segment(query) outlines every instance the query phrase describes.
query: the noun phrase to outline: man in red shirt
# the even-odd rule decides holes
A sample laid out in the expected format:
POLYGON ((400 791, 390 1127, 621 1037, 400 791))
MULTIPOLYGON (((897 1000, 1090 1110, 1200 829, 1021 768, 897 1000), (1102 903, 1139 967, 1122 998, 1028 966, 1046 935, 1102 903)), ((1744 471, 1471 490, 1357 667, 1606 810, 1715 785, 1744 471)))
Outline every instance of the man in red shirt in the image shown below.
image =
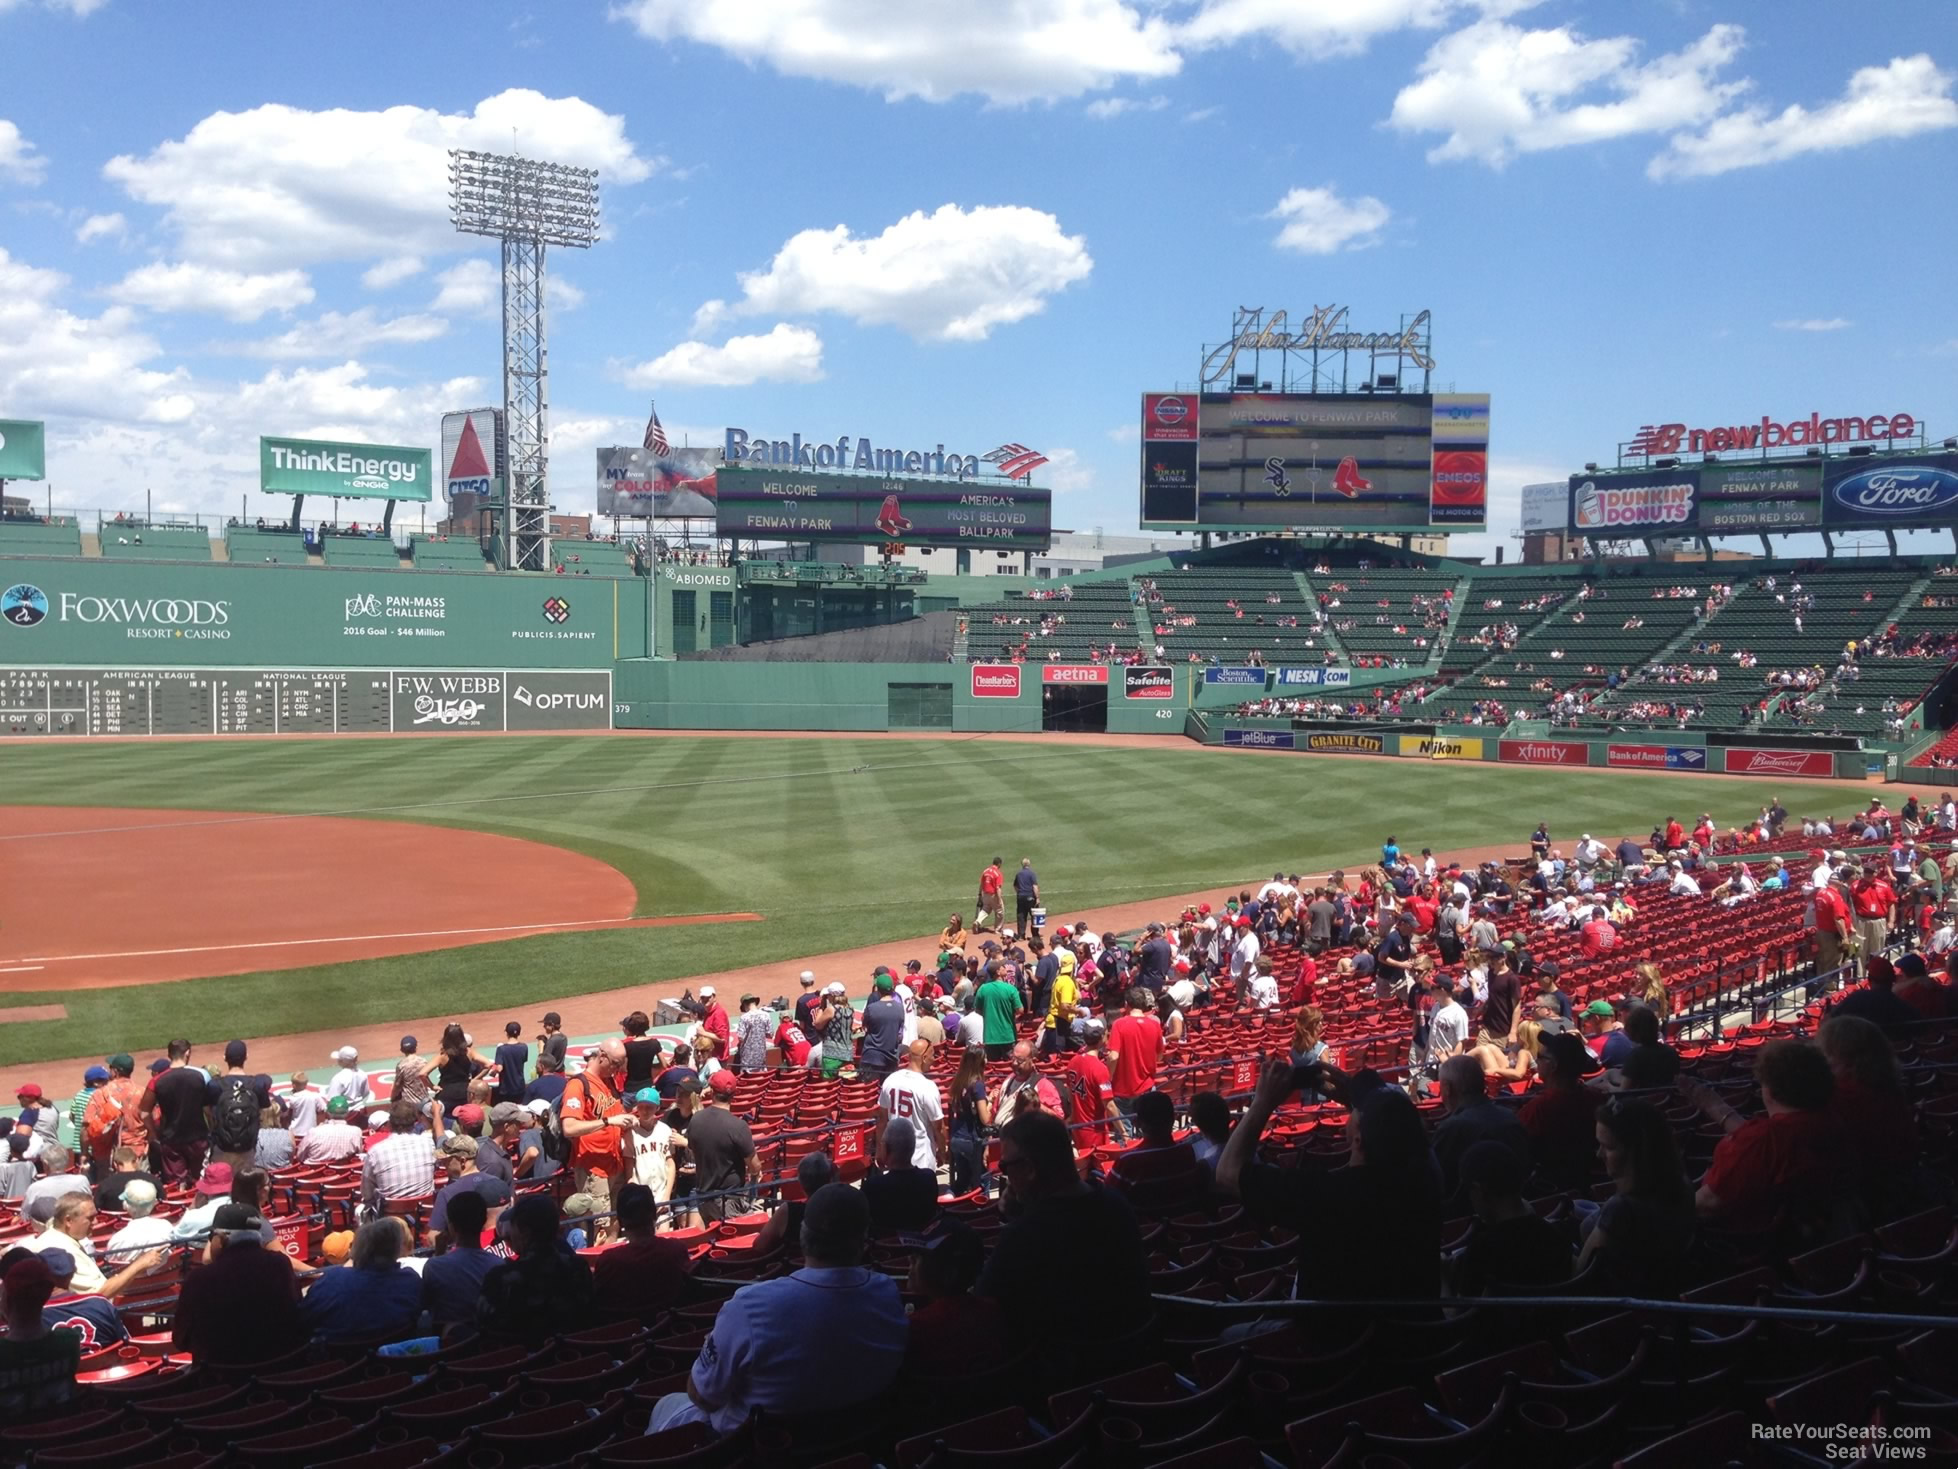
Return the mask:
POLYGON ((705 1006, 700 1022, 701 1028, 716 1037, 719 1043, 718 1054, 724 1058, 729 1058, 732 1054, 729 1048, 731 1029, 728 1013, 716 997, 716 988, 710 984, 700 988, 699 998, 705 1006))
POLYGON ((1704 1084, 1691 1084, 1685 1092, 1710 1119, 1723 1124, 1729 1135, 1718 1145, 1695 1197, 1698 1216, 1740 1233, 1765 1232, 1791 1211, 1812 1214, 1828 1210, 1836 1184, 1835 1175, 1844 1163, 1842 1134, 1830 1108, 1835 1086, 1832 1070, 1819 1048, 1792 1038, 1763 1047, 1753 1068, 1767 1114, 1748 1121, 1704 1084))
POLYGON ((975 930, 998 929, 1002 918, 1002 892, 1003 882, 1002 859, 996 856, 984 871, 980 879, 977 912, 973 926, 975 930))
POLYGON ((1418 933, 1433 934, 1439 907, 1429 886, 1425 884, 1405 901, 1405 907, 1416 915, 1418 933))
POLYGON ((1563 1189, 1580 1189, 1588 1187, 1597 1157, 1595 1118, 1601 1095, 1584 1085, 1584 1076, 1602 1068, 1577 1034, 1564 1032, 1544 1037, 1536 1063, 1544 1085, 1520 1109, 1518 1117, 1530 1139, 1532 1156, 1541 1172, 1563 1189))
POLYGON ((1685 830, 1676 818, 1668 818, 1664 833, 1664 842, 1668 851, 1674 851, 1683 848, 1685 844, 1685 830))
MULTIPOLYGON (((1812 890, 1817 975, 1829 975, 1841 967, 1851 934, 1849 904, 1834 884, 1826 884, 1812 890)), ((1830 980, 1830 988, 1839 987, 1840 979, 1830 980)))
POLYGON ((599 1225, 600 1242, 612 1236, 612 1220, 618 1192, 629 1172, 621 1140, 623 1130, 632 1126, 635 1118, 623 1101, 619 1088, 625 1072, 626 1058, 622 1039, 608 1039, 588 1060, 584 1071, 568 1080, 558 1106, 563 1130, 572 1145, 570 1164, 574 1171, 576 1191, 588 1193, 599 1200, 606 1217, 599 1225))
POLYGON ((1715 837, 1715 828, 1710 813, 1703 813, 1692 834, 1693 840, 1704 850, 1711 850, 1715 837))
POLYGON ((1869 960, 1883 952, 1896 919, 1897 895, 1889 881, 1878 872, 1866 869, 1851 883, 1850 894, 1859 941, 1858 976, 1866 975, 1869 960))
POLYGON ((1313 1004, 1318 974, 1316 962, 1311 953, 1301 950, 1300 961, 1291 992, 1286 1003, 1291 1009, 1313 1004))
POLYGON ((1581 953, 1586 960, 1595 960, 1616 946, 1618 933, 1606 916, 1607 910, 1601 906, 1594 906, 1589 911, 1589 916, 1581 929, 1581 953))
POLYGON ((1098 1018, 1088 1018, 1082 1027, 1086 1048, 1071 1052, 1062 1073, 1060 1091, 1076 1150, 1083 1152, 1104 1146, 1107 1140, 1107 1129, 1102 1124, 1104 1119, 1120 1119, 1114 1100, 1112 1078, 1107 1064, 1109 1053, 1104 1022, 1098 1018), (1092 1120, 1093 1126, 1072 1126, 1092 1120))
POLYGON ((804 1069, 807 1065, 812 1044, 793 1017, 785 1014, 772 1041, 785 1064, 796 1069, 804 1069))
POLYGON ((1133 1117, 1135 1098, 1153 1088, 1163 1048, 1162 1024, 1151 1011, 1148 991, 1132 987, 1125 996, 1126 1013, 1111 1026, 1107 1048, 1113 1057, 1112 1082, 1116 1106, 1125 1117, 1133 1117))

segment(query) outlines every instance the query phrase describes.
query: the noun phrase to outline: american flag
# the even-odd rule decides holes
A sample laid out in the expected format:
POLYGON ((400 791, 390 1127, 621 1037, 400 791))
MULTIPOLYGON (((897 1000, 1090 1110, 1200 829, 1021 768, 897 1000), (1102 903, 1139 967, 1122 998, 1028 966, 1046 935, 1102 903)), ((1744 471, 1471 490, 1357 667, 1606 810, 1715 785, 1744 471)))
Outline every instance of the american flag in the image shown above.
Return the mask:
POLYGON ((670 452, 669 443, 657 414, 656 407, 649 403, 650 414, 643 438, 643 448, 657 455, 664 456, 670 452))
POLYGON ((1048 462, 1047 457, 1019 443, 1008 443, 981 457, 984 461, 998 464, 1002 475, 1009 478, 1020 478, 1029 474, 1034 469, 1048 462))

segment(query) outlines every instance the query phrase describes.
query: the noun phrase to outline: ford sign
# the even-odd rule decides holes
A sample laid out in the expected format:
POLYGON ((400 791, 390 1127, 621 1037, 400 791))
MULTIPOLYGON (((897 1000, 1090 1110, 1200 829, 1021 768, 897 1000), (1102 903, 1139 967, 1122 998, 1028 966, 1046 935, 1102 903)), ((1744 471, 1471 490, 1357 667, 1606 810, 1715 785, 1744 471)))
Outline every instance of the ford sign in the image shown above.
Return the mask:
POLYGON ((1849 477, 1835 484, 1832 494, 1838 505, 1857 514, 1893 517, 1922 517, 1958 504, 1958 473, 1931 467, 1891 467, 1875 468, 1849 477))

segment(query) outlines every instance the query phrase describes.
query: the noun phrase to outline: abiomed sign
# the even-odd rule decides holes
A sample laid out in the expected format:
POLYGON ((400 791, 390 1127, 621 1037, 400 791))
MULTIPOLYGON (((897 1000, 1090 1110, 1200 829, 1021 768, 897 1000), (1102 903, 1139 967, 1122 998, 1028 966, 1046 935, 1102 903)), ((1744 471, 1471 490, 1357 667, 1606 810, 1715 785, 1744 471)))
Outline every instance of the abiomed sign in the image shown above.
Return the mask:
POLYGON ((425 502, 432 498, 431 454, 426 448, 260 437, 261 488, 264 493, 386 499, 425 502))

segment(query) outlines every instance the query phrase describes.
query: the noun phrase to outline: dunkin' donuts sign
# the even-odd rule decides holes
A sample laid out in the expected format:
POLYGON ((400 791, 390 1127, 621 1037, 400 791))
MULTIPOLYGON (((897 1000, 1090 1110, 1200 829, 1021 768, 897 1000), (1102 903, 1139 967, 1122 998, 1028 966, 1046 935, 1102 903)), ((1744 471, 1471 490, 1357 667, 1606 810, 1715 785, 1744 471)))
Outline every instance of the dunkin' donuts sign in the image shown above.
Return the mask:
POLYGON ((973 698, 1019 698, 1021 690, 1021 670, 1017 664, 974 664, 971 670, 971 690, 973 698))
POLYGON ((1501 762, 1540 765, 1583 766, 1588 763, 1588 745, 1583 742, 1542 740, 1517 740, 1503 739, 1498 742, 1498 758, 1501 762))

